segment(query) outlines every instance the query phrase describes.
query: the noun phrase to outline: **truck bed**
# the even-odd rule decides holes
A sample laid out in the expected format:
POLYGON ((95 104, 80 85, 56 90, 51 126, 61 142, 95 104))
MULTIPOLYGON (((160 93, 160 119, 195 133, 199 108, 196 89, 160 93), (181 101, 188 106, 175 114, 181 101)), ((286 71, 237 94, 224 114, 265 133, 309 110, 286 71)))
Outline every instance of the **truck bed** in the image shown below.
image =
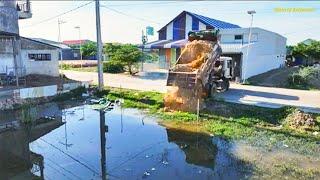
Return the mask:
POLYGON ((168 77, 167 80, 167 86, 176 86, 184 88, 193 88, 195 86, 196 82, 197 72, 175 72, 169 71, 168 77))

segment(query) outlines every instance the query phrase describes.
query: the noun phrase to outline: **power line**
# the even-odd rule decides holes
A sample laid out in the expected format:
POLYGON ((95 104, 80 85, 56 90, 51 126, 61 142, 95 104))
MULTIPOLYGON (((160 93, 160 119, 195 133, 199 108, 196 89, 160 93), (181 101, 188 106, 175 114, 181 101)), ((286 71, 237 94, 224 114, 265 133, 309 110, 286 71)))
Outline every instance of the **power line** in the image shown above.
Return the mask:
POLYGON ((94 2, 95 1, 91 1, 87 3, 86 3, 76 7, 76 8, 71 9, 67 11, 51 17, 45 19, 40 21, 27 26, 21 27, 22 28, 27 28, 41 24, 49 21, 59 17, 66 14, 70 13, 79 9, 90 4, 94 2))
POLYGON ((152 23, 160 25, 161 23, 154 21, 139 17, 131 15, 125 13, 112 8, 108 7, 104 5, 101 5, 99 6, 110 10, 117 13, 128 17, 137 19, 138 20, 152 23))
POLYGON ((100 176, 100 174, 94 169, 90 167, 86 164, 77 159, 69 154, 65 152, 59 148, 52 144, 42 138, 39 139, 48 144, 59 151, 72 159, 76 162, 77 162, 89 170, 95 174, 100 176))
POLYGON ((60 165, 52 160, 50 158, 46 157, 47 161, 48 159, 49 161, 57 166, 67 172, 75 177, 77 178, 75 179, 82 179, 82 178, 70 171, 60 165))

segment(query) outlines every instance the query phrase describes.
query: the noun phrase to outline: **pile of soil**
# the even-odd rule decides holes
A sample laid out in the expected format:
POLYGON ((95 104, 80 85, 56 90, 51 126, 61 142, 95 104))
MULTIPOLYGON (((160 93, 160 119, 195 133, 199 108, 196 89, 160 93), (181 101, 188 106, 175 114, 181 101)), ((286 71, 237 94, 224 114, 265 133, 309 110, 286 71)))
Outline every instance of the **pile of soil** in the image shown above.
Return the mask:
POLYGON ((314 117, 310 114, 304 112, 300 110, 295 110, 293 113, 289 114, 287 118, 286 119, 286 123, 292 128, 297 128, 306 129, 314 127, 316 125, 316 121, 314 117))
POLYGON ((250 77, 247 81, 251 83, 249 84, 255 85, 271 87, 275 87, 286 88, 288 83, 288 77, 294 73, 298 72, 299 71, 299 67, 292 67, 288 68, 284 68, 274 69, 258 75, 250 77))
POLYGON ((212 42, 208 41, 199 40, 195 40, 193 41, 188 43, 181 53, 181 55, 178 60, 178 63, 173 70, 175 72, 193 72, 199 69, 206 59, 208 54, 213 51, 214 44, 212 42))
POLYGON ((196 112, 198 107, 198 101, 199 103, 199 108, 202 109, 203 105, 203 100, 202 95, 199 93, 202 92, 201 87, 199 89, 195 88, 197 90, 192 89, 180 88, 174 86, 167 92, 164 98, 165 111, 179 111, 196 112))

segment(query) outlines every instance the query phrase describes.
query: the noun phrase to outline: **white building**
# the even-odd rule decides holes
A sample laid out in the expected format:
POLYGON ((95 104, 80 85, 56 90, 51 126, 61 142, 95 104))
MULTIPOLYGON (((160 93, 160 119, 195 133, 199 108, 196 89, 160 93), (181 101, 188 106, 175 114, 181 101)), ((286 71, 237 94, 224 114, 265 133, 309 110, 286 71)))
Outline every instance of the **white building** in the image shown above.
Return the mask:
POLYGON ((28 19, 32 17, 30 0, 0 0, 0 75, 13 75, 19 77, 24 76, 30 74, 40 74, 44 75, 57 76, 59 75, 58 68, 58 59, 59 47, 46 43, 27 38, 21 37, 19 34, 19 28, 18 21, 22 19, 28 19))
POLYGON ((252 28, 251 43, 248 45, 249 28, 242 28, 237 25, 219 20, 214 19, 186 11, 185 10, 158 31, 160 40, 144 45, 144 48, 159 49, 160 61, 160 68, 169 68, 175 63, 181 52, 187 42, 187 35, 189 31, 194 30, 219 29, 221 36, 220 43, 222 47, 223 56, 228 56, 233 58, 233 79, 242 79, 243 77, 248 78, 255 75, 263 73, 272 69, 278 68, 284 65, 286 52, 286 38, 276 33, 259 28, 252 28), (246 56, 248 46, 249 48, 249 57, 246 56))
POLYGON ((251 39, 251 43, 248 45, 249 28, 224 29, 220 30, 221 37, 220 42, 223 52, 223 56, 228 56, 233 58, 234 73, 234 77, 239 77, 241 80, 244 76, 247 78, 274 69, 284 66, 285 62, 286 54, 286 38, 274 32, 268 31, 261 28, 254 27, 251 31, 252 32, 251 39), (247 52, 249 46, 248 58, 247 56, 247 52))

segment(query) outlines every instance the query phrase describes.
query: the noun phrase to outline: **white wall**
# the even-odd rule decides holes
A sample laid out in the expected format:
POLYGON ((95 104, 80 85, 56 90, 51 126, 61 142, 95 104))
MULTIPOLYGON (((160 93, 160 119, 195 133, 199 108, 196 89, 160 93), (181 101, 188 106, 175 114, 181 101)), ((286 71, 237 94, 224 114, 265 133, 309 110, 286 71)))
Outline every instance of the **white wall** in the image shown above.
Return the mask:
POLYGON ((167 28, 166 31, 166 39, 168 40, 172 40, 173 38, 173 22, 172 22, 168 24, 166 28, 167 28))
POLYGON ((29 74, 39 74, 53 76, 59 76, 59 63, 58 65, 59 51, 57 50, 27 50, 23 49, 21 53, 22 60, 23 62, 23 66, 26 67, 26 73, 29 74), (38 61, 30 60, 28 56, 29 53, 34 54, 51 54, 51 61, 38 61))
POLYGON ((0 54, 0 73, 6 73, 6 67, 11 68, 8 70, 12 70, 12 69, 14 66, 14 59, 13 54, 0 54))
MULTIPOLYGON (((242 63, 242 77, 248 78, 252 76, 266 72, 270 70, 278 68, 284 66, 285 62, 286 50, 286 38, 276 33, 259 28, 252 28, 252 43, 250 46, 248 59, 246 55, 248 44, 247 45, 248 40, 249 28, 238 28, 234 29, 225 29, 220 31, 221 37, 221 43, 238 43, 234 39, 234 35, 238 35, 243 34, 244 45, 241 49, 241 53, 243 54, 242 63)), ((225 54, 226 52, 222 50, 225 54)))
POLYGON ((206 25, 199 21, 199 30, 206 30, 206 25))
POLYGON ((186 14, 186 27, 185 34, 185 38, 188 38, 188 34, 191 30, 192 32, 192 17, 190 15, 186 14))

